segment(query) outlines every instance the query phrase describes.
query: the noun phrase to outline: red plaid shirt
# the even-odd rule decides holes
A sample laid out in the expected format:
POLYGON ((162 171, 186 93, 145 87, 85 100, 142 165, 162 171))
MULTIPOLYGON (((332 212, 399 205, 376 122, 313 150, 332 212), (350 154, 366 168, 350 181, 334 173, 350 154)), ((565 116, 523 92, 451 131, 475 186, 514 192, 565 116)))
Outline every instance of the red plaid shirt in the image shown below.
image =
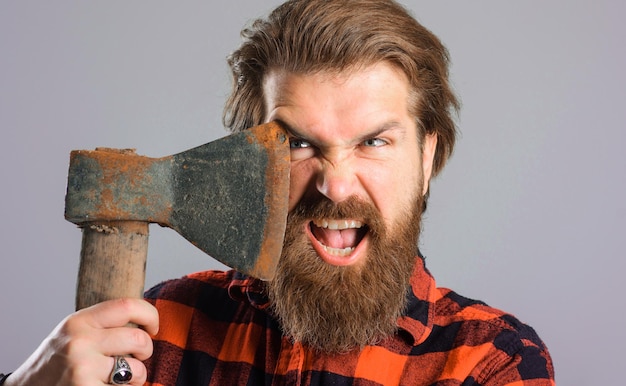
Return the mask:
POLYGON ((149 375, 147 385, 314 385, 554 385, 553 367, 548 351, 535 332, 512 316, 479 302, 465 298, 447 289, 436 288, 435 282, 419 258, 412 279, 408 310, 398 321, 398 332, 379 344, 342 355, 321 355, 283 335, 277 322, 268 312, 268 304, 259 281, 234 272, 203 272, 160 284, 146 293, 146 298, 158 308, 161 319, 160 330, 154 341, 154 355, 146 363, 149 375))

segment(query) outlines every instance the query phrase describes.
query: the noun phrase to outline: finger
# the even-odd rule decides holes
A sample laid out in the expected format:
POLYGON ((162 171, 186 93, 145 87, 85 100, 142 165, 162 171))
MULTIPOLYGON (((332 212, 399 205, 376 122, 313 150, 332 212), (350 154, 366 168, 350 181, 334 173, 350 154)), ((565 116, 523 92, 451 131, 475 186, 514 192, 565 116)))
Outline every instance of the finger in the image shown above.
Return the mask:
POLYGON ((99 331, 100 336, 99 351, 108 356, 123 355, 130 354, 140 360, 144 360, 148 358, 152 355, 153 347, 152 339, 147 332, 137 328, 131 327, 119 327, 117 328, 112 328, 99 331))
POLYGON ((82 310, 80 312, 86 319, 88 324, 95 328, 107 328, 120 327, 130 323, 134 323, 142 327, 150 334, 155 335, 158 331, 158 313, 155 307, 143 299, 138 299, 127 298, 123 299, 117 299, 103 302, 82 310))
MULTIPOLYGON (((140 360, 130 357, 124 357, 124 358, 130 367, 132 378, 128 384, 133 385, 143 385, 147 378, 147 371, 145 366, 140 360)), ((108 365, 108 367, 105 366, 103 373, 103 379, 105 384, 111 384, 111 378, 113 371, 115 367, 116 359, 115 357, 110 357, 106 362, 108 365)))

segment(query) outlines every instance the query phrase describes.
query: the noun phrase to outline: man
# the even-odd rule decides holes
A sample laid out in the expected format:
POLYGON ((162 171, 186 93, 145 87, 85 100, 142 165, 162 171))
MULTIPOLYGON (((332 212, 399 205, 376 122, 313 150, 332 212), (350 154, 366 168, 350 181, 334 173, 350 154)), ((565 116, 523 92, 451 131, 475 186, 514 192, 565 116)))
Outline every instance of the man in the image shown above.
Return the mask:
POLYGON ((554 385, 552 364, 547 349, 532 329, 508 314, 436 286, 417 248, 421 216, 426 207, 430 179, 441 171, 454 146, 455 128, 451 115, 459 104, 448 86, 448 54, 439 40, 391 0, 294 0, 280 6, 265 20, 259 20, 243 33, 244 43, 229 59, 234 78, 233 91, 226 105, 225 122, 234 132, 275 119, 289 131, 291 148, 291 172, 288 227, 277 277, 268 283, 234 272, 204 272, 160 284, 146 293, 147 302, 127 299, 103 303, 67 317, 25 364, 6 379, 6 385, 78 384, 85 385, 127 381, 134 385, 284 384, 554 385), (138 323, 144 330, 124 327, 129 322, 138 323))

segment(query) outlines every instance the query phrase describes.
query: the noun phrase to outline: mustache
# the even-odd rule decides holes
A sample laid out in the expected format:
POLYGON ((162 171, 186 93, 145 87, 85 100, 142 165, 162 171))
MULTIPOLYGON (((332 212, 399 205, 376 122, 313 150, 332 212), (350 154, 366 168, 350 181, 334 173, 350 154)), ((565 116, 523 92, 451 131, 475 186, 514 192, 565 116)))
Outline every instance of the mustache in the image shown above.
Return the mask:
POLYGON ((336 220, 345 219, 353 219, 362 222, 368 229, 373 237, 384 237, 386 232, 382 215, 374 205, 355 196, 350 196, 346 200, 336 203, 325 197, 319 197, 302 199, 288 215, 288 223, 300 223, 317 219, 332 219, 336 220))

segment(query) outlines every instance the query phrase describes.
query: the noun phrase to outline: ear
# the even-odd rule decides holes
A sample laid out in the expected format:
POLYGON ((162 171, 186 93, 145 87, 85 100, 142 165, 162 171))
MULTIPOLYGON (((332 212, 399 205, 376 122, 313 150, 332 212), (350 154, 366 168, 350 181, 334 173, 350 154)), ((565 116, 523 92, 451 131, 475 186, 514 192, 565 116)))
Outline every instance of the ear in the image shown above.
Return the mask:
POLYGON ((425 134, 422 149, 422 153, 423 183, 423 190, 422 194, 424 195, 428 192, 429 186, 429 182, 432 175, 432 172, 434 160, 434 156, 436 151, 437 139, 437 134, 435 133, 425 134))

